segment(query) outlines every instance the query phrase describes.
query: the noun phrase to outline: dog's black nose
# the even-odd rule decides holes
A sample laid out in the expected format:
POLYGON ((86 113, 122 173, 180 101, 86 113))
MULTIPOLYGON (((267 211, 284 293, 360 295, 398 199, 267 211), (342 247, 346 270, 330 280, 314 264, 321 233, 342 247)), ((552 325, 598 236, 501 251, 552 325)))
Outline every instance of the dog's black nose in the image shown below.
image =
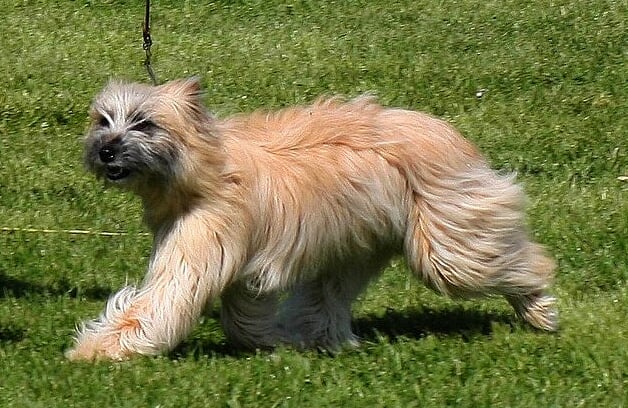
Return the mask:
POLYGON ((99 156, 100 160, 104 163, 110 163, 114 161, 118 152, 118 148, 114 145, 112 144, 108 144, 104 146, 99 150, 99 156))

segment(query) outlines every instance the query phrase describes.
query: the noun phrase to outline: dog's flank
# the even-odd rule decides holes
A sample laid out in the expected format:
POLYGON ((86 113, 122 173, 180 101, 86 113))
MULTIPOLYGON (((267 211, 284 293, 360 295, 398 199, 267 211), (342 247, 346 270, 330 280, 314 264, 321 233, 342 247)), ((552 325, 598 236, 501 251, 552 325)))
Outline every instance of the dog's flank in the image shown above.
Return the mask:
POLYGON ((110 299, 104 313, 96 320, 83 325, 67 357, 74 359, 125 358, 135 354, 156 354, 172 349, 187 335, 206 306, 220 297, 222 302, 221 321, 232 344, 252 348, 288 343, 300 347, 324 347, 330 349, 358 342, 351 331, 351 304, 394 254, 403 253, 412 272, 434 290, 453 297, 504 295, 519 315, 535 327, 554 331, 557 321, 553 298, 547 293, 555 266, 540 246, 529 241, 523 219, 524 196, 511 175, 501 175, 490 169, 476 148, 445 122, 422 113, 382 107, 368 96, 346 102, 333 98, 320 100, 309 106, 217 119, 207 112, 201 101, 197 80, 182 80, 155 87, 113 82, 96 98, 91 113, 93 124, 86 139, 86 166, 98 176, 139 195, 144 203, 146 221, 156 236, 146 279, 139 288, 126 287, 110 299), (289 296, 280 303, 284 290, 289 296))

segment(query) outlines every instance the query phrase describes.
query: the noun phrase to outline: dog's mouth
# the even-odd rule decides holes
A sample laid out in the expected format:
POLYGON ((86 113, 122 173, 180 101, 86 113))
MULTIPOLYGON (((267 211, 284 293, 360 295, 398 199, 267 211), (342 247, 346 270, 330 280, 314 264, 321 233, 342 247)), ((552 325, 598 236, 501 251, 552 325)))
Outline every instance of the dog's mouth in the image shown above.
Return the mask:
POLYGON ((113 164, 107 164, 105 173, 107 178, 111 181, 118 181, 123 179, 129 176, 131 172, 128 168, 113 164))

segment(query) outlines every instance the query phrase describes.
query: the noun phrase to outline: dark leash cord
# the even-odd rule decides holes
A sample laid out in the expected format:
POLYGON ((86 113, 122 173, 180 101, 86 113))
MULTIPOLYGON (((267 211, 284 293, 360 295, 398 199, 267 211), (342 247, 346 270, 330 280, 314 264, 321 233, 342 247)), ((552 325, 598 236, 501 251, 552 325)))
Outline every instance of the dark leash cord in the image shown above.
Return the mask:
POLYGON ((157 80, 151 64, 152 53, 151 52, 152 40, 150 32, 150 0, 146 0, 145 15, 143 26, 142 34, 143 40, 143 48, 145 52, 145 56, 144 65, 152 82, 153 85, 157 85, 157 80))

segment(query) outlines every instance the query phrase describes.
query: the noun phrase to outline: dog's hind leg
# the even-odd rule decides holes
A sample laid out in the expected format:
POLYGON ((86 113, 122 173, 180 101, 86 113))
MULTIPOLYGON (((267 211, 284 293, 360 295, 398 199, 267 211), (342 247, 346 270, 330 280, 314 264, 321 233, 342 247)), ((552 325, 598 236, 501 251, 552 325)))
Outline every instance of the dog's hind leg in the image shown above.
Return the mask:
POLYGON ((354 297, 346 286, 348 282, 338 279, 326 277, 300 283, 293 289, 289 297, 281 306, 281 311, 279 321, 284 341, 297 347, 306 349, 318 347, 329 350, 337 350, 344 344, 357 344, 357 340, 351 330, 351 303, 354 297))
POLYGON ((409 266, 428 286, 441 293, 455 297, 471 297, 481 295, 504 295, 522 318, 535 327, 554 331, 557 327, 557 314, 554 308, 554 298, 546 292, 551 282, 554 263, 545 254, 542 248, 529 240, 523 220, 523 194, 511 176, 499 175, 486 166, 476 165, 464 174, 453 177, 441 177, 425 180, 422 186, 412 193, 407 234, 405 238, 405 250, 409 266))
POLYGON ((226 336, 233 345, 247 349, 264 348, 269 348, 276 345, 279 339, 276 322, 276 318, 278 299, 277 293, 261 293, 253 289, 247 288, 244 283, 234 283, 221 295, 221 322, 226 336))
POLYGON ((358 340, 351 330, 351 304, 366 287, 370 281, 382 268, 388 259, 385 255, 381 261, 375 261, 369 265, 365 263, 342 268, 336 271, 329 271, 322 274, 313 280, 299 283, 292 291, 289 298, 282 303, 280 309, 279 319, 283 340, 299 348, 320 348, 330 351, 336 351, 345 345, 354 346, 358 345, 358 340))

